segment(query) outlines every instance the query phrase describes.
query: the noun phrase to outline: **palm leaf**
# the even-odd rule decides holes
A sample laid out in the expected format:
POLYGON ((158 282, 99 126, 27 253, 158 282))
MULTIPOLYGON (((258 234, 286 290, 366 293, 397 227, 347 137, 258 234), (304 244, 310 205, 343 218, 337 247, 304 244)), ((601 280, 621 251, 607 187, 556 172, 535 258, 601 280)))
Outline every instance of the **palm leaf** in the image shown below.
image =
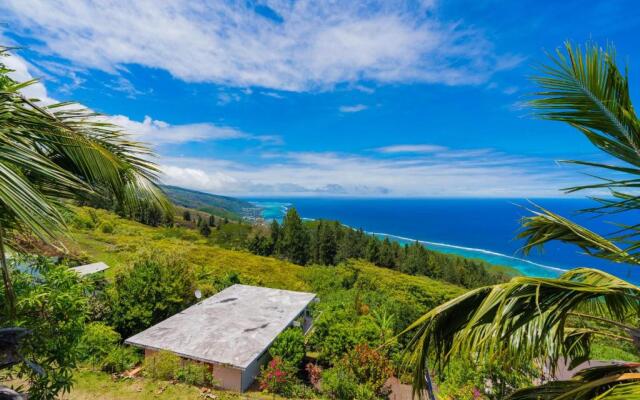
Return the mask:
POLYGON ((538 206, 536 210, 530 210, 533 215, 522 219, 523 230, 517 235, 517 239, 526 239, 522 250, 525 255, 536 248, 541 249, 546 243, 556 240, 575 245, 579 247, 589 255, 614 261, 638 264, 640 260, 634 254, 630 254, 611 241, 559 215, 538 206))
POLYGON ((588 307, 592 311, 602 312, 603 317, 616 316, 619 320, 631 310, 637 310, 640 302, 640 288, 611 275, 590 269, 571 270, 559 279, 519 277, 503 284, 477 289, 437 307, 422 317, 407 329, 417 331, 409 345, 412 351, 407 360, 414 369, 414 390, 417 395, 425 388, 423 378, 428 360, 432 357, 439 372, 453 354, 472 354, 480 361, 501 360, 506 363, 510 360, 532 362, 541 358, 545 359, 553 371, 561 359, 585 359, 588 355, 588 335, 601 333, 597 327, 588 331, 580 331, 571 327, 572 313, 588 307))

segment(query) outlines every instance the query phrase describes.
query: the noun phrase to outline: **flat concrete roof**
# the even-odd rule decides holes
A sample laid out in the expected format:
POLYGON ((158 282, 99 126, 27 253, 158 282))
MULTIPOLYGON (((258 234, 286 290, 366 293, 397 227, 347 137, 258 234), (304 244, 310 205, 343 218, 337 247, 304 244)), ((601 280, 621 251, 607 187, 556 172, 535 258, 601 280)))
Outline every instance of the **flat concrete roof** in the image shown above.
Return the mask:
POLYGON ((149 349, 170 351, 184 357, 206 362, 229 365, 241 369, 245 369, 270 346, 273 341, 307 306, 317 296, 313 293, 299 292, 236 284, 173 316, 127 339, 124 343, 149 349))
POLYGON ((99 262, 80 266, 71 268, 73 270, 77 272, 80 276, 84 276, 106 270, 106 269, 110 268, 106 263, 102 262, 99 262))

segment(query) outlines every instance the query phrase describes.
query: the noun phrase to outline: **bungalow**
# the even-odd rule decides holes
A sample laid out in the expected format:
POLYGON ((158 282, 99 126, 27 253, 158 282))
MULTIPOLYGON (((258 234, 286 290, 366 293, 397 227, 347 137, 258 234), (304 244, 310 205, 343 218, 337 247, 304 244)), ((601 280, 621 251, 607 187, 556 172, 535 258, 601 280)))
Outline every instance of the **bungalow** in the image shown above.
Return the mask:
POLYGON ((166 350, 186 359, 199 361, 210 365, 214 377, 222 388, 241 392, 246 390, 258 375, 261 365, 268 361, 268 349, 277 336, 288 327, 298 323, 306 332, 312 323, 307 311, 307 306, 316 298, 316 294, 242 285, 236 284, 173 316, 127 339, 125 343, 145 349, 145 356, 149 356, 159 350, 166 350))

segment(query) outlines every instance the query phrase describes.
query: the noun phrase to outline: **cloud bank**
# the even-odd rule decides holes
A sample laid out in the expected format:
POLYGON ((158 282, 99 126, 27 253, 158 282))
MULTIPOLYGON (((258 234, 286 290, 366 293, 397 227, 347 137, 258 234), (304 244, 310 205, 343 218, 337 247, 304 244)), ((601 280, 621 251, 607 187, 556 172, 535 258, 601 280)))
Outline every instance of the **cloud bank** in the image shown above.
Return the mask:
POLYGON ((513 156, 488 149, 453 150, 443 149, 439 151, 408 157, 380 158, 353 154, 335 153, 301 152, 270 154, 266 162, 259 166, 229 161, 193 158, 166 158, 162 160, 163 180, 170 184, 201 190, 236 195, 265 196, 307 196, 318 195, 378 197, 383 196, 414 197, 558 197, 557 185, 576 181, 572 171, 567 170, 549 160, 513 156))
MULTIPOLYGON (((316 152, 281 152, 277 151, 254 153, 261 146, 253 147, 252 163, 209 158, 182 158, 161 156, 159 160, 164 183, 200 190, 233 195, 269 196, 277 195, 294 196, 328 195, 344 196, 521 197, 558 196, 557 187, 567 182, 575 183, 572 171, 566 171, 547 159, 538 159, 509 155, 490 149, 454 149, 432 144, 396 144, 374 149, 369 156, 348 153, 316 152)), ((125 116, 119 115, 104 118, 121 126, 140 140, 151 143, 156 147, 168 144, 225 140, 244 140, 250 142, 277 144, 280 139, 276 136, 253 135, 232 127, 220 126, 210 123, 199 123, 172 125, 148 116, 142 121, 134 121, 125 116)), ((1 60, 16 71, 11 74, 14 79, 22 81, 31 79, 33 66, 19 56, 14 55, 1 60)), ((26 88, 29 96, 41 98, 46 105, 57 102, 48 96, 46 88, 41 82, 26 88)))
MULTIPOLYGON (((11 21, 10 32, 43 42, 42 50, 71 61, 76 66, 96 69, 116 74, 133 64, 166 70, 176 78, 189 82, 208 82, 241 87, 253 86, 290 91, 327 90, 340 83, 364 80, 388 83, 418 82, 463 85, 484 83, 496 71, 513 67, 521 61, 519 56, 496 53, 491 42, 480 31, 438 19, 432 2, 422 1, 293 1, 271 0, 263 2, 192 1, 170 0, 160 2, 152 0, 99 2, 70 0, 7 0, 0 4, 0 11, 11 21)), ((124 84, 122 90, 133 90, 124 84)))

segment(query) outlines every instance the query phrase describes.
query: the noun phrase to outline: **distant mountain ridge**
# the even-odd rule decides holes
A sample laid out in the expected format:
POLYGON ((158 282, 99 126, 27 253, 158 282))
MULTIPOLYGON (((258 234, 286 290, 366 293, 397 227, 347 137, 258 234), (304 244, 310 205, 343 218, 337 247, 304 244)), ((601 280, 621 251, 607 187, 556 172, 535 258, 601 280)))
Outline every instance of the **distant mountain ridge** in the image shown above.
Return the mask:
POLYGON ((219 216, 238 219, 238 218, 255 216, 259 209, 253 204, 244 200, 226 196, 217 195, 179 187, 167 185, 161 185, 162 190, 166 193, 173 203, 179 206, 198 210, 219 216))

